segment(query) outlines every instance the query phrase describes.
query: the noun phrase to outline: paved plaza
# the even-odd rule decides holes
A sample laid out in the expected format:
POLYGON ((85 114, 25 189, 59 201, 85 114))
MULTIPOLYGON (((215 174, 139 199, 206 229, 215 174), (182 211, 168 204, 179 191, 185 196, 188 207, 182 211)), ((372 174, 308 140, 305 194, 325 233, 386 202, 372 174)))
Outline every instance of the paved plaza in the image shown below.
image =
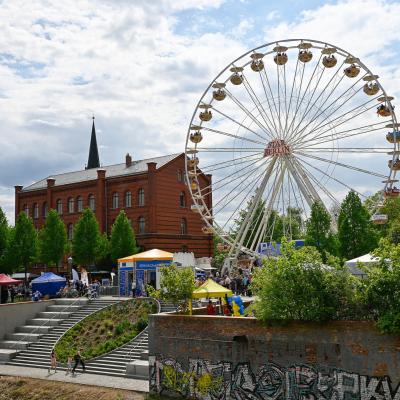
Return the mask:
POLYGON ((87 374, 79 372, 73 376, 62 370, 49 374, 47 369, 31 368, 7 365, 0 365, 0 375, 25 377, 32 378, 49 380, 95 386, 100 386, 118 389, 130 390, 140 392, 149 392, 149 386, 148 381, 128 378, 123 378, 113 377, 91 374, 87 374))

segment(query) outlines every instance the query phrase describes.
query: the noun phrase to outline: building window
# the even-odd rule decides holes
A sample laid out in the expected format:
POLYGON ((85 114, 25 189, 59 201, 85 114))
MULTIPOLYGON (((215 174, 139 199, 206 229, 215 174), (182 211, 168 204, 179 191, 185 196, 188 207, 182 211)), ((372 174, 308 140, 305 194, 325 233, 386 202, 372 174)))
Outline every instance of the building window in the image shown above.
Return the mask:
POLYGON ((186 207, 186 197, 184 192, 181 192, 179 196, 179 201, 180 207, 186 207))
POLYGON ((39 217, 39 206, 36 202, 33 206, 33 213, 34 219, 38 219, 39 217))
POLYGON ((95 198, 93 194, 90 194, 88 198, 88 202, 89 208, 93 211, 95 211, 95 198))
POLYGON ((130 190, 129 192, 128 190, 125 194, 125 207, 128 208, 132 206, 132 198, 130 190))
POLYGON ((42 212, 43 218, 46 218, 48 213, 48 207, 47 202, 44 202, 42 208, 42 212))
POLYGON ((187 222, 186 218, 182 218, 181 220, 180 229, 182 235, 186 235, 187 233, 187 222))
POLYGON ((119 196, 117 192, 114 192, 112 196, 112 208, 115 209, 119 208, 119 196))
POLYGON ((177 179, 179 182, 183 182, 183 173, 181 169, 178 169, 177 172, 177 179))
POLYGON ((68 199, 68 212, 70 213, 74 213, 74 197, 73 199, 72 197, 68 199))
POLYGON ((23 208, 23 212, 27 215, 25 216, 29 216, 29 206, 26 204, 24 204, 23 208))
POLYGON ((62 215, 63 211, 63 208, 61 199, 57 199, 56 204, 56 210, 59 215, 62 215))
POLYGON ((78 212, 82 212, 83 210, 83 200, 81 196, 78 196, 77 199, 77 210, 78 212))
POLYGON ((140 216, 138 221, 139 223, 139 233, 141 234, 145 233, 145 217, 141 216, 140 216))
POLYGON ((182 248, 182 252, 184 252, 184 253, 188 252, 188 247, 185 245, 183 245, 182 248))
POLYGON ((73 238, 73 224, 71 223, 69 224, 68 225, 67 230, 68 240, 72 240, 73 238))
POLYGON ((144 206, 145 204, 145 195, 143 187, 142 189, 141 187, 138 191, 138 206, 144 206))

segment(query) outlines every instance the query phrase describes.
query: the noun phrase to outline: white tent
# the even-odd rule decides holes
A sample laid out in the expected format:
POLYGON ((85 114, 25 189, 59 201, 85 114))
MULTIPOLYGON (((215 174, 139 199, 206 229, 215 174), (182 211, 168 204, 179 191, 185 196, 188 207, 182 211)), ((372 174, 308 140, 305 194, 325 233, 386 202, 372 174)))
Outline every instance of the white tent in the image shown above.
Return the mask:
POLYGON ((365 255, 346 261, 345 264, 348 268, 349 272, 353 275, 362 277, 366 275, 365 271, 363 271, 357 267, 358 264, 362 264, 366 266, 369 266, 375 264, 380 261, 380 257, 375 257, 370 254, 365 254, 365 255))

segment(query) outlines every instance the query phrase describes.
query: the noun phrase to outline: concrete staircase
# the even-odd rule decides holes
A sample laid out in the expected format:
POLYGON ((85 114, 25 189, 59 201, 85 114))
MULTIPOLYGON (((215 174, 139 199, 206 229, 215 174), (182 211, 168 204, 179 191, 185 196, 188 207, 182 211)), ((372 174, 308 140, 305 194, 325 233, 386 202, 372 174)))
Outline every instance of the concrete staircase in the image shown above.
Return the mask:
POLYGON ((126 377, 126 368, 128 362, 144 357, 148 360, 148 334, 147 328, 134 339, 126 344, 112 351, 86 363, 86 372, 100 375, 104 375, 122 377, 126 377))
POLYGON ((51 350, 57 341, 67 330, 87 316, 108 306, 119 302, 119 300, 108 300, 96 299, 90 301, 86 299, 57 299, 55 305, 48 306, 45 312, 38 313, 37 317, 27 321, 27 325, 17 328, 16 332, 8 336, 5 341, 0 342, 0 347, 6 347, 20 350, 17 354, 8 364, 10 365, 27 366, 35 368, 48 368, 51 350))

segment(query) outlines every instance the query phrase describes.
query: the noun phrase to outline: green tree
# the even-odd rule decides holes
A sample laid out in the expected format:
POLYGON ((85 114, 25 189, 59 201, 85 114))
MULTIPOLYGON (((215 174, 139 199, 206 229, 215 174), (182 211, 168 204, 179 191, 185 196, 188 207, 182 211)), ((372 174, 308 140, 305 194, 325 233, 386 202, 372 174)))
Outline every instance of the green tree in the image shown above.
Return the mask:
POLYGON ((378 328, 383 332, 394 333, 400 333, 400 244, 394 244, 385 238, 380 240, 379 247, 374 251, 374 255, 380 258, 379 264, 368 269, 368 277, 365 283, 365 298, 369 309, 377 321, 378 328))
POLYGON ((188 308, 188 304, 192 297, 193 290, 195 289, 194 274, 192 268, 178 268, 173 262, 170 265, 161 269, 160 290, 161 298, 172 303, 176 306, 180 308, 183 312, 187 312, 188 308))
POLYGON ((65 253, 67 242, 66 228, 59 215, 53 208, 48 213, 43 227, 39 235, 39 239, 40 261, 50 266, 52 265, 56 265, 58 270, 59 265, 65 253))
POLYGON ((273 319, 286 320, 302 320, 319 321, 339 318, 344 314, 350 314, 355 306, 355 285, 353 277, 335 264, 328 268, 323 264, 320 254, 315 247, 305 247, 295 250, 293 242, 289 243, 284 237, 281 246, 281 257, 264 259, 264 267, 256 271, 251 284, 252 290, 257 299, 255 305, 257 318, 266 321, 273 319))
POLYGON ((96 252, 96 260, 95 258, 96 263, 106 262, 110 254, 110 243, 109 241, 106 233, 104 233, 100 235, 96 252))
POLYGON ((38 253, 38 241, 37 234, 32 219, 23 212, 21 212, 17 218, 14 235, 12 242, 10 245, 13 251, 13 264, 20 266, 23 266, 25 275, 25 283, 27 283, 27 272, 29 264, 35 261, 38 253))
POLYGON ((331 224, 332 220, 329 213, 321 202, 314 202, 311 208, 311 212, 310 217, 307 221, 306 225, 305 242, 306 246, 315 246, 322 256, 324 262, 326 261, 328 253, 335 255, 337 254, 337 243, 331 229, 331 224))
POLYGON ((110 241, 111 249, 111 259, 115 262, 120 258, 135 254, 139 251, 139 249, 136 244, 135 236, 131 224, 126 215, 124 210, 121 210, 114 223, 112 227, 111 237, 110 241))
POLYGON ((1 270, 6 267, 4 263, 5 259, 5 255, 7 250, 8 242, 9 231, 8 222, 5 214, 1 208, 0 206, 0 266, 1 270))
POLYGON ((220 270, 222 267, 224 263, 224 261, 227 256, 227 252, 222 252, 218 250, 218 244, 223 243, 223 241, 218 235, 214 234, 213 238, 214 250, 214 255, 212 259, 212 266, 220 270))
POLYGON ((93 264, 95 261, 99 247, 99 243, 100 235, 98 223, 94 214, 88 207, 83 212, 81 217, 75 225, 74 230, 72 245, 74 261, 79 264, 87 266, 93 264))
POLYGON ((338 235, 340 246, 341 255, 343 258, 350 259, 360 256, 376 248, 378 239, 376 232, 370 220, 370 216, 366 208, 363 206, 359 197, 354 191, 350 191, 344 200, 341 205, 338 221, 338 235))

